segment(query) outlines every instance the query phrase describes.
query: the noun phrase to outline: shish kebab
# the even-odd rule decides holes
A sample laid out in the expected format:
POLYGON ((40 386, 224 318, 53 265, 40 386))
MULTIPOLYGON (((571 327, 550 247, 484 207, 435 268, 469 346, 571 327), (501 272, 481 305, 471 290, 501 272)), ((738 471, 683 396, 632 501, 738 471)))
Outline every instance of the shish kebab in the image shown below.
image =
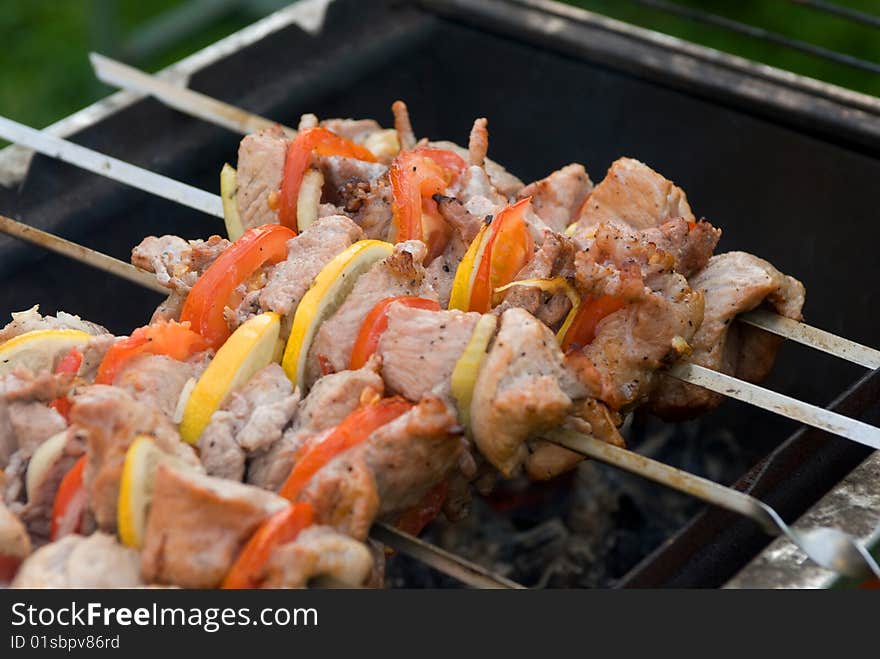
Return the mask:
MULTIPOLYGON (((294 329, 296 329, 296 322, 294 319, 294 329)), ((530 281, 529 285, 533 284, 534 282, 535 281, 530 281)), ((486 318, 491 318, 491 316, 486 316, 486 318)), ((571 317, 571 314, 569 314, 569 317, 571 317)), ((302 234, 305 235, 305 232, 302 234)), ((320 275, 319 278, 320 280, 320 275)), ((574 306, 573 304, 572 306, 574 306)), ((490 336, 489 338, 491 338, 490 336)), ((496 466, 498 466, 497 464, 496 466)))
MULTIPOLYGON (((754 497, 615 446, 569 430, 553 433, 551 440, 583 455, 631 472, 712 504, 749 517, 771 535, 785 534, 817 564, 847 576, 862 577, 871 573, 880 577, 880 568, 861 543, 836 529, 814 528, 804 531, 790 528, 773 509, 754 497)), ((404 552, 469 585, 481 587, 514 586, 502 577, 488 572, 434 546, 420 541, 386 524, 374 525, 371 537, 404 552)), ((152 290, 166 291, 151 275, 129 264, 10 219, 0 216, 0 230, 17 237, 139 284, 152 290)))

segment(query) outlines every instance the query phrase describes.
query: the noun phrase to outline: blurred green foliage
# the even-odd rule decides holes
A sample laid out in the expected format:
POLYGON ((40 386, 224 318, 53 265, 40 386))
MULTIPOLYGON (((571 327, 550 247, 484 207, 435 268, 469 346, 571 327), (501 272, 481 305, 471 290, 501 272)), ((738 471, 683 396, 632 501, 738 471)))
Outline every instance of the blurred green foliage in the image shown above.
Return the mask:
MULTIPOLYGON (((0 10, 0 37, 4 41, 0 54, 0 113, 41 128, 110 92, 94 80, 86 55, 91 49, 125 58, 126 45, 138 29, 164 12, 186 5, 188 0, 3 0, 0 10)), ((698 22, 653 9, 633 0, 571 0, 573 4, 619 19, 864 92, 880 95, 880 76, 698 22)), ((807 42, 874 62, 880 62, 880 31, 801 6, 786 0, 675 0, 681 5, 705 10, 807 42)), ((233 10, 182 42, 133 63, 148 70, 156 70, 254 21, 256 14, 233 10)), ((841 4, 880 16, 880 0, 835 0, 841 4)))

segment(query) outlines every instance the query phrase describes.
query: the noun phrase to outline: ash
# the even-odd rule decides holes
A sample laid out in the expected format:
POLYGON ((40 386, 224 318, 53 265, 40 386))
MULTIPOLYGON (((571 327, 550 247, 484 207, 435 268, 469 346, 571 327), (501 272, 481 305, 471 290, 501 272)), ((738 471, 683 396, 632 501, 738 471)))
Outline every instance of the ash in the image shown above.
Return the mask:
MULTIPOLYGON (((469 517, 456 524, 438 519, 422 533, 423 538, 530 588, 581 588, 614 587, 618 581, 704 507, 699 501, 600 463, 585 461, 574 471, 550 482, 534 484, 521 479, 499 483, 489 497, 475 496, 469 517)), ((722 483, 731 483, 748 468, 751 459, 736 441, 732 432, 697 421, 673 426, 644 418, 625 425, 628 445, 639 453, 722 483)), ((459 583, 403 555, 394 555, 387 564, 386 581, 387 587, 431 588, 460 587, 459 583)))

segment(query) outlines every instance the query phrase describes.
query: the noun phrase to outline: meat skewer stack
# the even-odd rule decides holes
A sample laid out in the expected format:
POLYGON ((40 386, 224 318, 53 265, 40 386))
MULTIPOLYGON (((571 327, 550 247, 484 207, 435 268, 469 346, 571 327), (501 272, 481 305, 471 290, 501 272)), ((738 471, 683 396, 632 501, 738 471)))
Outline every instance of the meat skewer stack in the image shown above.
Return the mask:
MULTIPOLYGON (((720 397, 664 376, 665 367, 681 358, 754 381, 770 371, 779 339, 731 322, 738 314, 764 304, 790 319, 800 320, 804 286, 745 252, 711 256, 720 233, 705 221, 696 222, 682 190, 638 161, 621 158, 595 188, 581 165, 570 165, 527 187, 487 158, 486 120, 476 121, 467 151, 450 143, 416 142, 405 107, 397 102, 394 132, 367 121, 304 119, 294 141, 273 128, 242 140, 237 172, 224 169, 222 189, 228 233, 239 240, 186 241, 172 236, 146 238, 133 252, 133 264, 152 273, 171 292, 148 326, 119 341, 71 317, 43 318, 34 312, 19 315, 0 337, 17 340, 33 331, 85 331, 77 368, 58 372, 68 355, 53 352, 41 374, 10 373, 8 400, 26 403, 44 416, 66 412, 71 423, 39 439, 16 436, 7 471, 7 498, 38 539, 47 538, 45 500, 58 502, 74 458, 85 452, 80 478, 88 504, 73 524, 118 533, 126 544, 140 549, 140 573, 150 582, 200 587, 304 585, 316 578, 352 585, 378 582, 376 554, 361 544, 377 516, 415 531, 441 509, 453 519, 465 509, 472 481, 486 489, 496 474, 552 478, 583 458, 552 442, 554 430, 566 427, 621 446, 621 416, 638 404, 670 418, 698 413, 718 404, 720 397), (45 462, 53 465, 43 480, 29 471, 45 462), (26 498, 15 492, 16 478, 29 484, 26 498)), ((39 552, 76 552, 75 543, 113 543, 111 536, 95 535, 86 540, 63 539, 39 551, 18 576, 21 583, 41 583, 39 552)), ((119 562, 133 565, 131 551, 119 547, 119 562)))

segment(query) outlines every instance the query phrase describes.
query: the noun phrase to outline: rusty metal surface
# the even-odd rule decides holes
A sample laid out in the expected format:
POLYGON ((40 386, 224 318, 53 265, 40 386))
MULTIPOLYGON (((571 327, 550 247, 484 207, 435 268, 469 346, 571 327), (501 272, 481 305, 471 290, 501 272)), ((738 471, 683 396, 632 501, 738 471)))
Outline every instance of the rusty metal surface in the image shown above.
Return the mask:
MULTIPOLYGON (((796 521, 800 528, 810 528, 832 524, 862 541, 876 557, 880 552, 880 453, 874 453, 848 475, 831 491, 796 521)), ((778 538, 747 566, 723 587, 731 589, 756 588, 824 588, 854 586, 851 580, 841 578, 837 575, 810 562, 802 551, 786 538, 778 538)))

